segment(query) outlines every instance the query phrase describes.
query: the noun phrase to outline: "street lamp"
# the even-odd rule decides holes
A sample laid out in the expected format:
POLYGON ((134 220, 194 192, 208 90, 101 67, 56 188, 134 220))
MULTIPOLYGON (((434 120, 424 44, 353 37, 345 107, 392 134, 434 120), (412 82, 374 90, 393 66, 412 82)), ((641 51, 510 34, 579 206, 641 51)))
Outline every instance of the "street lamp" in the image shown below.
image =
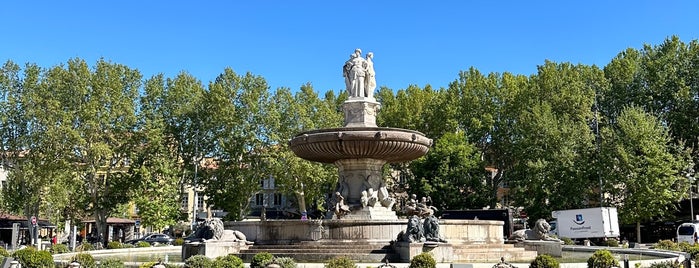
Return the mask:
POLYGON ((692 187, 694 183, 695 179, 693 175, 694 172, 693 169, 690 169, 687 173, 686 175, 688 179, 689 183, 689 191, 690 211, 690 222, 694 223, 693 222, 695 221, 694 217, 693 206, 693 192, 692 187))

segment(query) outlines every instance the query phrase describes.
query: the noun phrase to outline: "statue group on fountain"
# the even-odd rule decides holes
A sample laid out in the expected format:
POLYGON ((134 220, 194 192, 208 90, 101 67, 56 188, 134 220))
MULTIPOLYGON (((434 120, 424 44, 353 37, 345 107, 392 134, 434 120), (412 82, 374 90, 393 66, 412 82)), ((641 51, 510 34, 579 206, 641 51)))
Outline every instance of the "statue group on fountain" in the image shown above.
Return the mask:
POLYGON ((373 65, 373 53, 371 52, 367 53, 366 58, 362 58, 362 51, 358 47, 350 56, 349 60, 346 61, 343 67, 343 76, 345 80, 346 88, 350 98, 355 97, 362 97, 373 98, 373 92, 376 87, 375 71, 373 65))
POLYGON ((403 209, 404 213, 405 213, 409 216, 416 215, 422 218, 428 217, 434 214, 437 209, 431 205, 431 197, 422 197, 421 201, 417 201, 417 197, 416 194, 412 194, 410 198, 406 203, 403 209))
POLYGON ((353 207, 359 207, 361 204, 361 209, 369 207, 384 207, 390 209, 392 209, 395 203, 395 199, 391 197, 384 183, 381 179, 375 180, 376 176, 368 175, 365 177, 361 187, 361 197, 358 204, 352 204, 352 206, 346 202, 346 198, 349 197, 349 185, 344 175, 341 175, 338 182, 333 196, 331 201, 331 207, 334 211, 336 217, 339 219, 343 217, 351 211, 353 207), (374 190, 376 186, 378 190, 374 190))

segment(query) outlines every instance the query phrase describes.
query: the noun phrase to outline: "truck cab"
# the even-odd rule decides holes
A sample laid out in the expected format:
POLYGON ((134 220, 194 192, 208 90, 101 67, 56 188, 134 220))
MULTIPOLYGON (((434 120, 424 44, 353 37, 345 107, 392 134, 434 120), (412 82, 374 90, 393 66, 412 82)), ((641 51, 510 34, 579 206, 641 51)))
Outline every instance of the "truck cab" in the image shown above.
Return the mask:
POLYGON ((695 244, 699 241, 697 241, 699 233, 699 223, 683 223, 678 227, 677 232, 677 243, 686 242, 691 244, 695 244))

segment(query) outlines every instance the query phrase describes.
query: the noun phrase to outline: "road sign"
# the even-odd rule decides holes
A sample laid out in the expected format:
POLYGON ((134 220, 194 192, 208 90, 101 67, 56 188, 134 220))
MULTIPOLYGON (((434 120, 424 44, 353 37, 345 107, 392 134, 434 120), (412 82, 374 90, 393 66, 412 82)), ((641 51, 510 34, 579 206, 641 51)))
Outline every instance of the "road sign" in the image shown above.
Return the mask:
POLYGON ((135 220, 135 225, 136 227, 140 226, 140 222, 141 224, 140 220, 135 220))
POLYGON ((32 225, 36 225, 37 224, 37 220, 35 216, 32 216, 31 219, 31 223, 32 225))

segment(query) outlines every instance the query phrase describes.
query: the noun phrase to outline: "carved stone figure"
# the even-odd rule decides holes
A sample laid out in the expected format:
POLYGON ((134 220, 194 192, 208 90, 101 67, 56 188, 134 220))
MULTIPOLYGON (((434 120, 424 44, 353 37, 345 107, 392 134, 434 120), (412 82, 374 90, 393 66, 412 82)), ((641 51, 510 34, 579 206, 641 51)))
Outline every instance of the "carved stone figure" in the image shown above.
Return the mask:
POLYGON ((415 242, 425 242, 424 228, 422 223, 420 217, 414 215, 409 218, 406 230, 400 232, 398 236, 398 241, 414 243, 415 242))
POLYGON ((346 180, 345 176, 340 176, 338 183, 336 187, 336 192, 338 192, 344 197, 350 196, 349 195, 349 185, 346 180))
POLYGON ((364 88, 365 93, 364 91, 365 96, 369 98, 373 98, 373 93, 376 87, 376 82, 375 73, 373 65, 373 52, 368 52, 366 58, 366 64, 367 62, 366 73, 365 82, 366 84, 364 88))
POLYGON ((346 89, 350 97, 366 97, 373 98, 373 92, 376 87, 375 72, 373 66, 373 53, 368 53, 366 58, 362 58, 361 53, 362 53, 361 49, 357 48, 354 53, 350 55, 350 59, 346 61, 343 67, 343 76, 345 81, 346 89))
POLYGON ((381 205, 387 208, 392 209, 395 203, 395 199, 391 197, 390 196, 388 191, 386 187, 382 185, 382 186, 379 187, 378 195, 378 199, 380 200, 381 205))
POLYGON ((350 210, 349 206, 345 204, 344 199, 344 197, 338 192, 336 192, 335 195, 336 200, 335 203, 335 213, 338 219, 339 219, 345 215, 350 212, 350 210))
POLYGON ((223 224, 221 220, 217 218, 211 218, 199 223, 195 231, 189 238, 193 240, 205 241, 209 240, 232 241, 246 241, 246 236, 242 232, 235 230, 225 230, 223 224))
POLYGON ((403 210, 408 215, 417 215, 417 197, 415 194, 411 194, 410 198, 406 203, 403 210))
POLYGON ((438 242, 445 242, 447 241, 442 238, 441 238, 439 230, 439 222, 437 218, 433 215, 430 215, 424 219, 423 225, 424 235, 425 233, 425 238, 427 241, 438 242))
POLYGON ((534 240, 555 241, 561 241, 561 240, 549 236, 548 233, 550 230, 550 226, 544 219, 540 219, 536 221, 533 229, 524 229, 513 232, 509 239, 514 240, 520 241, 527 240, 534 240))

